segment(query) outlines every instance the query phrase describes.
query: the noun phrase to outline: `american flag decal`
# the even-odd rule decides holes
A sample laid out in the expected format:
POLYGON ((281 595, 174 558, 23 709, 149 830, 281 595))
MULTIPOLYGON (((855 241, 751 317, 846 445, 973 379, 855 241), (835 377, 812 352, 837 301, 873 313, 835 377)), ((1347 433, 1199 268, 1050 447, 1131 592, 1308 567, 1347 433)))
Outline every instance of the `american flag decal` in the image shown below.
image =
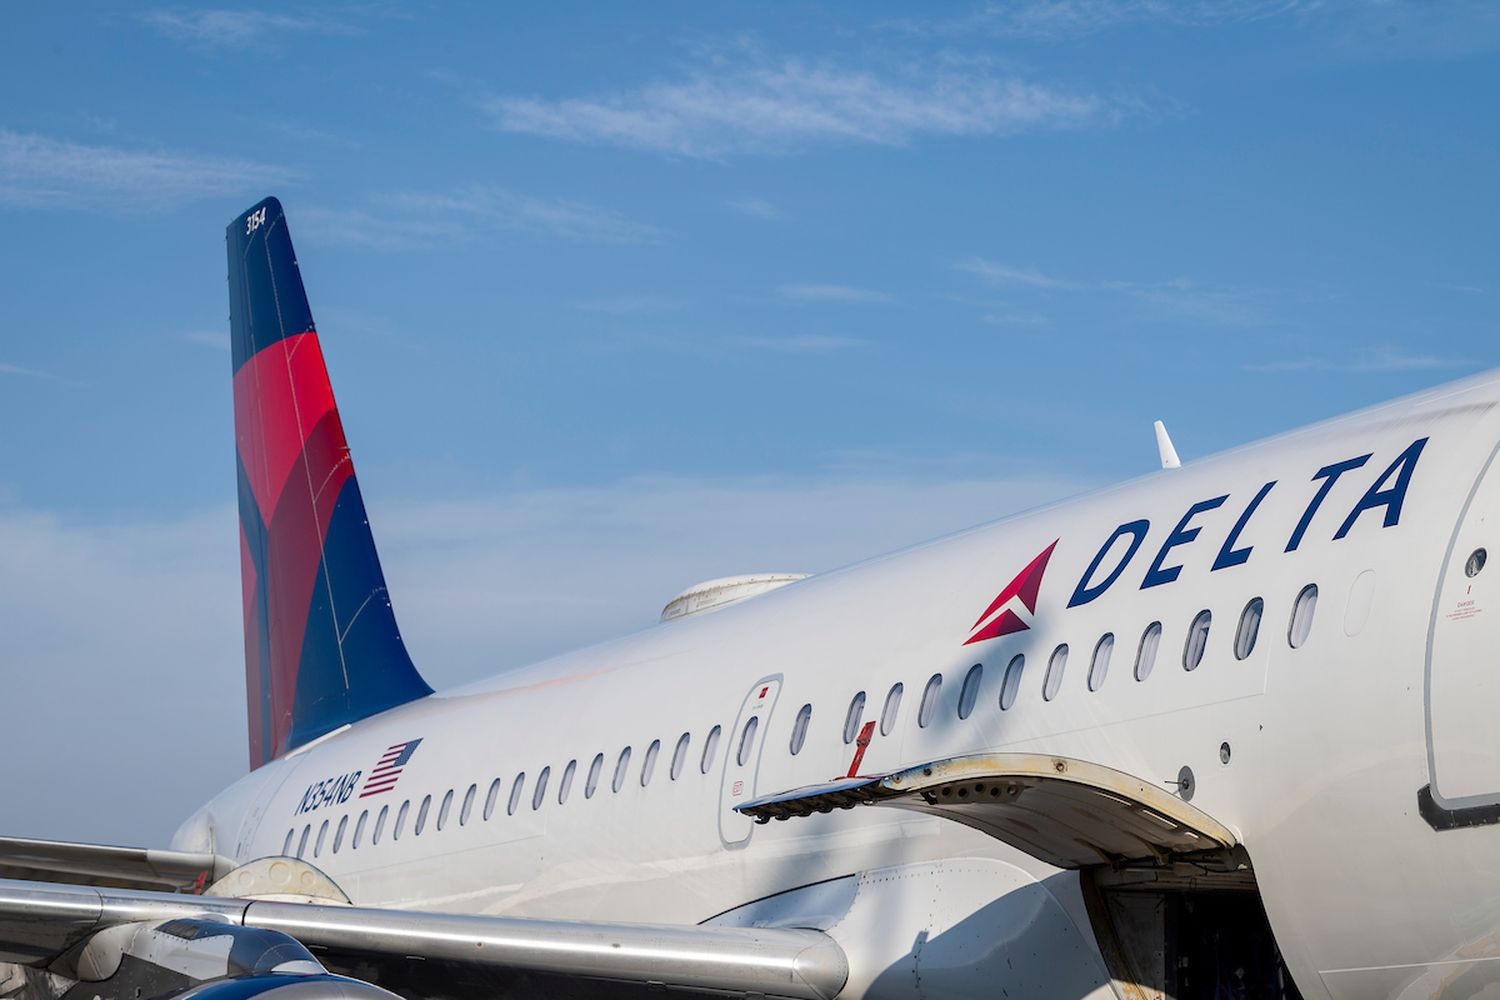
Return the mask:
POLYGON ((404 768, 421 742, 421 738, 390 746, 366 779, 359 796, 362 798, 392 790, 404 768))

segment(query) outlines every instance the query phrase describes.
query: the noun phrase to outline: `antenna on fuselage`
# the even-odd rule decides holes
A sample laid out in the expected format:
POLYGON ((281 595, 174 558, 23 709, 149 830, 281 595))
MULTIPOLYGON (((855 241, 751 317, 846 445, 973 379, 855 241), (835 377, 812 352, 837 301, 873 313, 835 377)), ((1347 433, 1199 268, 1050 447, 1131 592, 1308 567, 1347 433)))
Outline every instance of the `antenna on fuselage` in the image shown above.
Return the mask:
POLYGON ((1153 423, 1162 469, 1173 469, 1180 468, 1181 462, 1164 424, 1162 420, 1157 420, 1153 423))

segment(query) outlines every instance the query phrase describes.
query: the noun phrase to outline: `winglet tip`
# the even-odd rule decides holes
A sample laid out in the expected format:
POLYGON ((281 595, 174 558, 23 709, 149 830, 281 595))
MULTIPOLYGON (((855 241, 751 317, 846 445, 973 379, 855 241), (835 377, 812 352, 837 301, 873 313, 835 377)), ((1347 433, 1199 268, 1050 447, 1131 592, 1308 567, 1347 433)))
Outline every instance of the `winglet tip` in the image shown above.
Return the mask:
POLYGON ((1162 469, 1173 469, 1180 468, 1181 462, 1163 421, 1158 419, 1153 423, 1162 469))

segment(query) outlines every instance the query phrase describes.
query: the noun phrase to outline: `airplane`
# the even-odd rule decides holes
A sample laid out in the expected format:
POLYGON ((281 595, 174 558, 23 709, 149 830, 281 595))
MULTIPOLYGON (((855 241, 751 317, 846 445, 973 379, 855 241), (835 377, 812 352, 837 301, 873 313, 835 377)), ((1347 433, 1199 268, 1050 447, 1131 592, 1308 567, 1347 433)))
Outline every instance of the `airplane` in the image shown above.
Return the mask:
POLYGON ((1500 370, 1184 463, 1158 427, 1163 467, 1135 480, 824 574, 757 574, 689 587, 645 630, 451 691, 434 693, 410 660, 398 629, 281 204, 266 198, 227 227, 250 771, 191 815, 163 849, 0 838, 0 996, 28 998, 613 997, 669 994, 757 998, 1451 998, 1495 995, 1500 983, 1500 570, 1486 567, 1500 509, 1500 370))

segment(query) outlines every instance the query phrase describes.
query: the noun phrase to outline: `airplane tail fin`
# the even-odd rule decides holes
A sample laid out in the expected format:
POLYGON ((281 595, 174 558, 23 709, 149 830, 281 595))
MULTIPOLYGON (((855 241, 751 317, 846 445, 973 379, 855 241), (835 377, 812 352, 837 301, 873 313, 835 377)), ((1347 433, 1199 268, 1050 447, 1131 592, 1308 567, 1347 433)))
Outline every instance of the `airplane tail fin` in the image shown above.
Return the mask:
POLYGON ((267 198, 236 219, 227 230, 235 424, 238 470, 250 763, 255 768, 340 726, 432 693, 409 659, 396 623, 282 209, 276 198, 267 198))

